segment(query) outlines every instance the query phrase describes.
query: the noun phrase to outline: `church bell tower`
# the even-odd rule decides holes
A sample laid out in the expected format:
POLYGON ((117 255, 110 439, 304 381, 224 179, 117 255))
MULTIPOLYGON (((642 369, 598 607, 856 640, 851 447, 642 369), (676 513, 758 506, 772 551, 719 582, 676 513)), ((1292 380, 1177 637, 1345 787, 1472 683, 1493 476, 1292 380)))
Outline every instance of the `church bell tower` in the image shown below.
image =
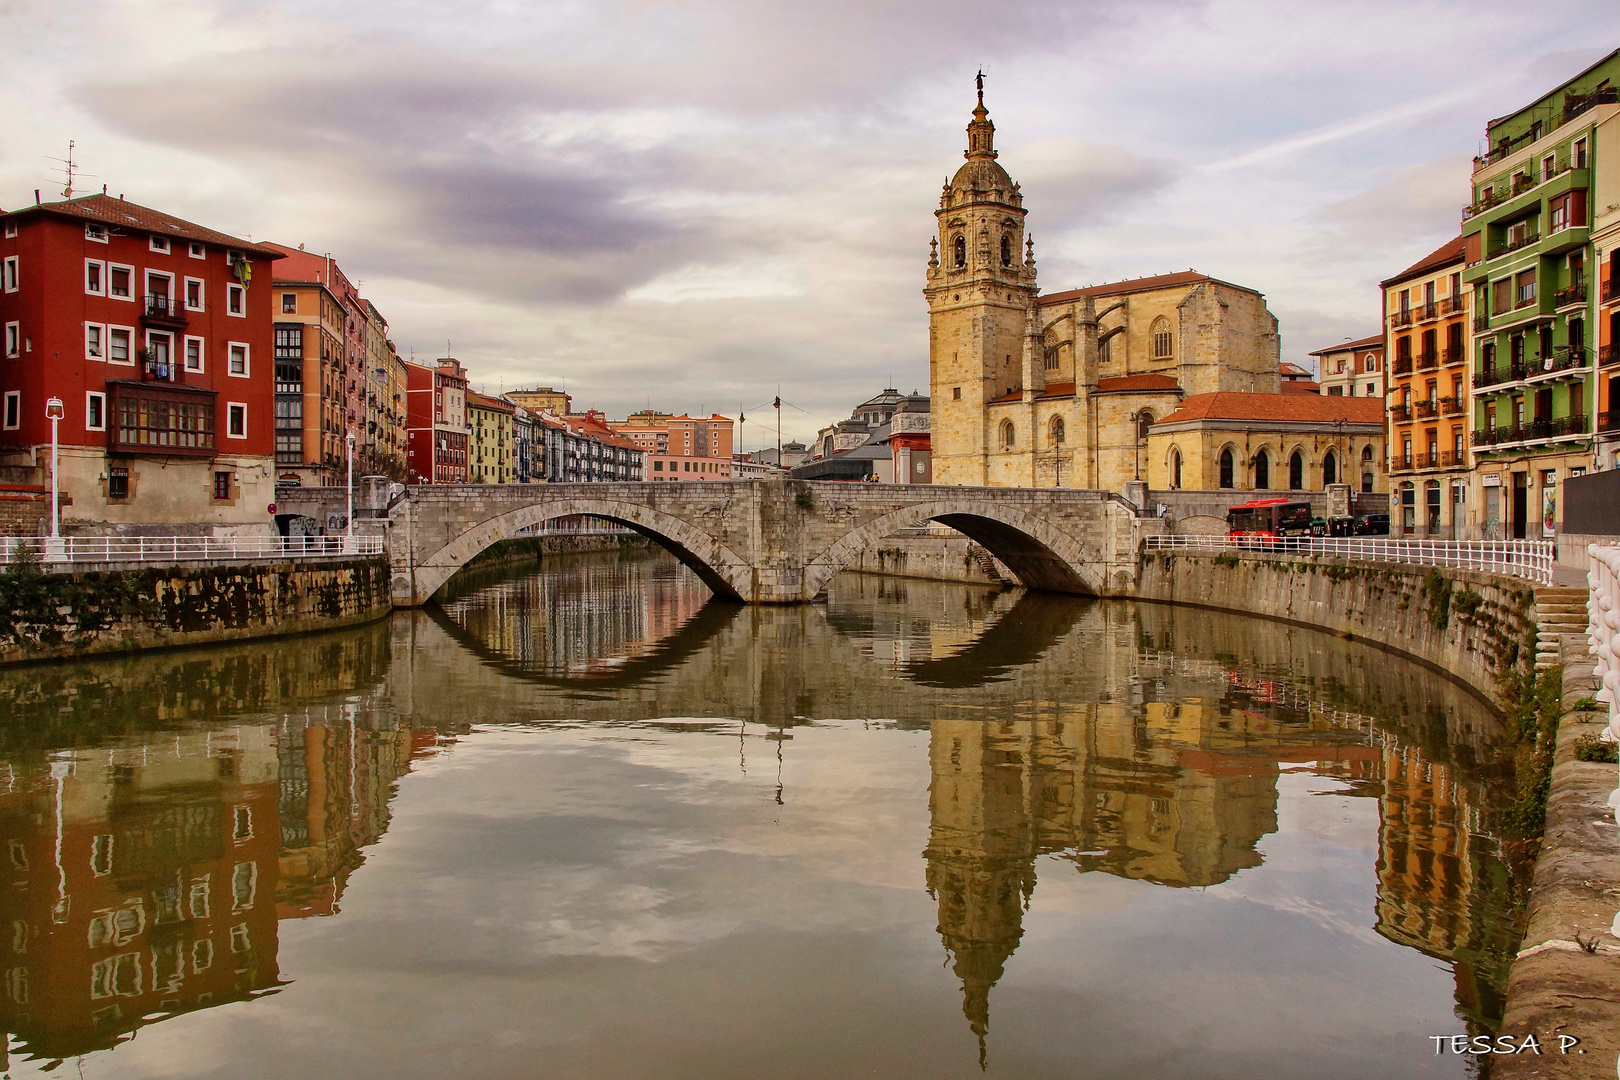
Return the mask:
POLYGON ((995 159, 994 128, 983 101, 983 73, 978 76, 978 101, 967 130, 966 160, 944 187, 936 213, 938 233, 932 244, 924 293, 930 310, 931 417, 934 484, 984 485, 987 481, 989 455, 997 451, 985 406, 995 398, 1028 390, 1024 359, 1030 316, 1039 295, 1032 252, 1026 254, 1025 219, 1021 191, 995 159))

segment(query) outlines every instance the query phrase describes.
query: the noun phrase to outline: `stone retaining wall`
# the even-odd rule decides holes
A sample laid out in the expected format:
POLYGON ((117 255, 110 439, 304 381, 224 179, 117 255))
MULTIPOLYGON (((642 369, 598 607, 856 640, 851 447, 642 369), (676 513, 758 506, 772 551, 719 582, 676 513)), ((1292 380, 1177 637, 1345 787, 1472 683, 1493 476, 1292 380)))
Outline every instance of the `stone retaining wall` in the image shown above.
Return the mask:
POLYGON ((1498 699, 1497 673, 1534 653, 1534 587, 1526 582, 1468 571, 1297 556, 1289 559, 1259 552, 1144 554, 1137 599, 1209 607, 1300 623, 1397 650, 1455 677, 1494 704, 1498 699))
POLYGON ((46 573, 36 567, 13 567, 0 577, 0 600, 8 601, 0 613, 0 663, 58 659, 113 652, 269 637, 354 625, 385 616, 391 609, 387 560, 380 557, 316 563, 282 563, 106 572, 46 573))

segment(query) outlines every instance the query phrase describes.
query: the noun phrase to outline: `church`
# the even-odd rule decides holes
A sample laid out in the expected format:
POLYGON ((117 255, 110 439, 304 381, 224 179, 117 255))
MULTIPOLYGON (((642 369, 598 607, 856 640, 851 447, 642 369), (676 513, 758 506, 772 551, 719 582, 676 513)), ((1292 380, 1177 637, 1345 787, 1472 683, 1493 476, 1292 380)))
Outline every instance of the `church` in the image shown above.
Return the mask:
POLYGON ((1041 295, 1021 190, 995 158, 994 128, 984 104, 981 80, 963 164, 942 191, 924 293, 929 305, 933 470, 935 484, 1119 489, 1125 481, 1148 476, 1146 431, 1188 396, 1220 392, 1280 392, 1279 327, 1260 292, 1190 271, 1041 295))

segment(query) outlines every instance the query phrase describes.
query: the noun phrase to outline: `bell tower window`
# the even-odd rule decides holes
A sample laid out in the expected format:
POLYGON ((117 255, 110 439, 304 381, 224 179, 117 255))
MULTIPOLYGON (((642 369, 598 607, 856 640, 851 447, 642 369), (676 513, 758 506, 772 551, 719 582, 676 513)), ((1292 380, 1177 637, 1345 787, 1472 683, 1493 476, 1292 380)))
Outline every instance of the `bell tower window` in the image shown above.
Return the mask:
POLYGON ((1012 264, 1011 243, 1009 236, 1003 235, 1001 239, 1001 263, 1003 267, 1008 267, 1012 264))
POLYGON ((966 246, 965 237, 958 235, 953 242, 953 257, 954 265, 958 268, 962 268, 966 266, 966 246))

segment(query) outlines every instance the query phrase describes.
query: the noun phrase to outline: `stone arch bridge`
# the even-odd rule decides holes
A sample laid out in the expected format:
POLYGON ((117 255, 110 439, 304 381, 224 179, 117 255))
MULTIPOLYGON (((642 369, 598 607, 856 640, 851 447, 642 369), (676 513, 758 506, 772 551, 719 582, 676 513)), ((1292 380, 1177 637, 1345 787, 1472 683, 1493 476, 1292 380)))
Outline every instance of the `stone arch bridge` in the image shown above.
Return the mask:
MULTIPOLYGON (((811 600, 857 555, 902 530, 935 521, 956 529, 989 550, 1028 588, 1095 595, 1129 594, 1136 582, 1139 534, 1159 524, 1120 495, 1097 490, 986 488, 772 480, 730 482, 491 485, 368 486, 357 493, 356 529, 385 527, 392 572, 393 601, 397 606, 418 606, 428 601, 461 567, 492 544, 553 519, 583 514, 617 523, 656 541, 692 569, 720 596, 751 603, 803 603, 811 600)), ((278 511, 330 521, 334 489, 283 489, 278 511)), ((337 492, 336 510, 341 513, 343 492, 337 492)))

